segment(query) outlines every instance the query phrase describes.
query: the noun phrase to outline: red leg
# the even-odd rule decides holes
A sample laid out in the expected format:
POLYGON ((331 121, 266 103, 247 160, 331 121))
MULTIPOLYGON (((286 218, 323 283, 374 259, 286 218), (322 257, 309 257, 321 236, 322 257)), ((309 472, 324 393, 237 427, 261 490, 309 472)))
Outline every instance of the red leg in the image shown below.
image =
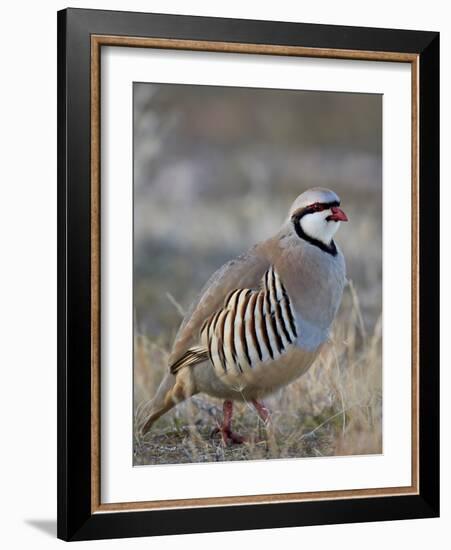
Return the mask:
POLYGON ((232 431, 231 426, 232 417, 233 413, 233 402, 229 400, 225 400, 223 406, 223 422, 222 426, 214 430, 213 434, 220 432, 222 436, 223 441, 226 445, 230 442, 240 444, 244 442, 245 438, 236 433, 232 431))
POLYGON ((223 431, 230 432, 231 430, 231 423, 233 412, 233 402, 229 400, 225 400, 223 404, 223 423, 222 427, 223 431))
POLYGON ((259 416, 263 421, 266 425, 270 418, 270 412, 268 408, 263 404, 259 402, 256 400, 252 400, 252 404, 253 404, 259 416))

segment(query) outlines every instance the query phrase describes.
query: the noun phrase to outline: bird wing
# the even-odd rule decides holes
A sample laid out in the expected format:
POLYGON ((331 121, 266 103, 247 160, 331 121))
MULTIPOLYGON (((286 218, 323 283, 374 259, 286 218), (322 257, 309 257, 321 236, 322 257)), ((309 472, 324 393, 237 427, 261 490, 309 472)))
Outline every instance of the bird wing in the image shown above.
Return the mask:
POLYGON ((294 311, 286 289, 274 266, 277 261, 277 248, 269 242, 226 264, 212 276, 182 323, 175 341, 173 353, 170 358, 169 367, 173 375, 183 368, 191 366, 210 360, 216 374, 225 384, 234 387, 243 387, 260 372, 260 366, 281 358, 295 343, 297 336, 297 330, 294 311))
MULTIPOLYGON (((172 352, 169 359, 169 366, 179 363, 183 364, 183 356, 194 346, 198 345, 200 340, 200 329, 207 319, 221 309, 227 296, 232 291, 245 288, 250 289, 257 289, 265 272, 269 267, 270 263, 261 247, 256 246, 246 253, 226 263, 213 274, 199 294, 198 298, 194 301, 182 322, 175 339, 172 352)), ((190 352, 191 360, 193 357, 190 352)))

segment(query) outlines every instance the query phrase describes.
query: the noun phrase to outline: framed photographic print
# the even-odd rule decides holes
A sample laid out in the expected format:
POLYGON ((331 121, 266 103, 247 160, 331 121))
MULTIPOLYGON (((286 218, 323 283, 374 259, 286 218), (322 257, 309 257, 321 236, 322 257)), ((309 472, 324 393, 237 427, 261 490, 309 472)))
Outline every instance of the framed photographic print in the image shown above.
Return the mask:
POLYGON ((439 514, 438 270, 439 34, 431 32, 70 9, 58 13, 58 182, 59 204, 58 537, 74 540, 432 517, 439 514))

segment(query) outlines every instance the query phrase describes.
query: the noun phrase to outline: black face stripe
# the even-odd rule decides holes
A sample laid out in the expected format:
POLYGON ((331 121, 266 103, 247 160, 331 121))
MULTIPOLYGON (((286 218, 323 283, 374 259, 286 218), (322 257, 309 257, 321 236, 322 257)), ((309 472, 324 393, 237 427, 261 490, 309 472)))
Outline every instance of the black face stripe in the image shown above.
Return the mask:
POLYGON ((329 209, 333 207, 340 207, 340 201, 331 201, 329 202, 318 202, 308 205, 297 210, 293 213, 292 218, 296 217, 297 219, 301 219, 303 216, 317 212, 315 206, 321 206, 321 211, 329 209))
POLYGON ((337 249, 334 240, 332 240, 329 246, 321 241, 307 235, 303 230, 301 226, 300 221, 305 212, 302 216, 298 216, 297 214, 292 216, 292 222, 294 226, 296 232, 299 237, 333 256, 337 256, 337 249))
MULTIPOLYGON (((323 203, 314 203, 320 205, 324 211, 333 207, 339 207, 340 205, 340 201, 329 201, 331 202, 323 203)), ((310 205, 306 208, 312 208, 313 205, 310 205)))

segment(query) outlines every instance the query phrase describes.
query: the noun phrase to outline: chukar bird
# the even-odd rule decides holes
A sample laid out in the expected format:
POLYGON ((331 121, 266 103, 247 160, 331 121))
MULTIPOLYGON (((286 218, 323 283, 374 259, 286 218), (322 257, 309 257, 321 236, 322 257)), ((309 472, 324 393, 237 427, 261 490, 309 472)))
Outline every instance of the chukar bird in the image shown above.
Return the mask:
POLYGON ((228 262, 212 276, 185 317, 179 329, 169 360, 169 369, 149 406, 149 414, 141 430, 144 435, 159 417, 183 400, 199 392, 224 399, 224 421, 220 430, 224 442, 242 443, 243 438, 231 430, 233 401, 250 401, 265 423, 270 413, 259 399, 298 378, 309 369, 328 337, 329 330, 339 307, 345 282, 345 265, 343 256, 333 239, 342 221, 347 221, 347 216, 340 208, 340 199, 334 192, 323 188, 313 188, 300 195, 292 205, 287 219, 276 235, 258 244, 242 256, 228 262))

